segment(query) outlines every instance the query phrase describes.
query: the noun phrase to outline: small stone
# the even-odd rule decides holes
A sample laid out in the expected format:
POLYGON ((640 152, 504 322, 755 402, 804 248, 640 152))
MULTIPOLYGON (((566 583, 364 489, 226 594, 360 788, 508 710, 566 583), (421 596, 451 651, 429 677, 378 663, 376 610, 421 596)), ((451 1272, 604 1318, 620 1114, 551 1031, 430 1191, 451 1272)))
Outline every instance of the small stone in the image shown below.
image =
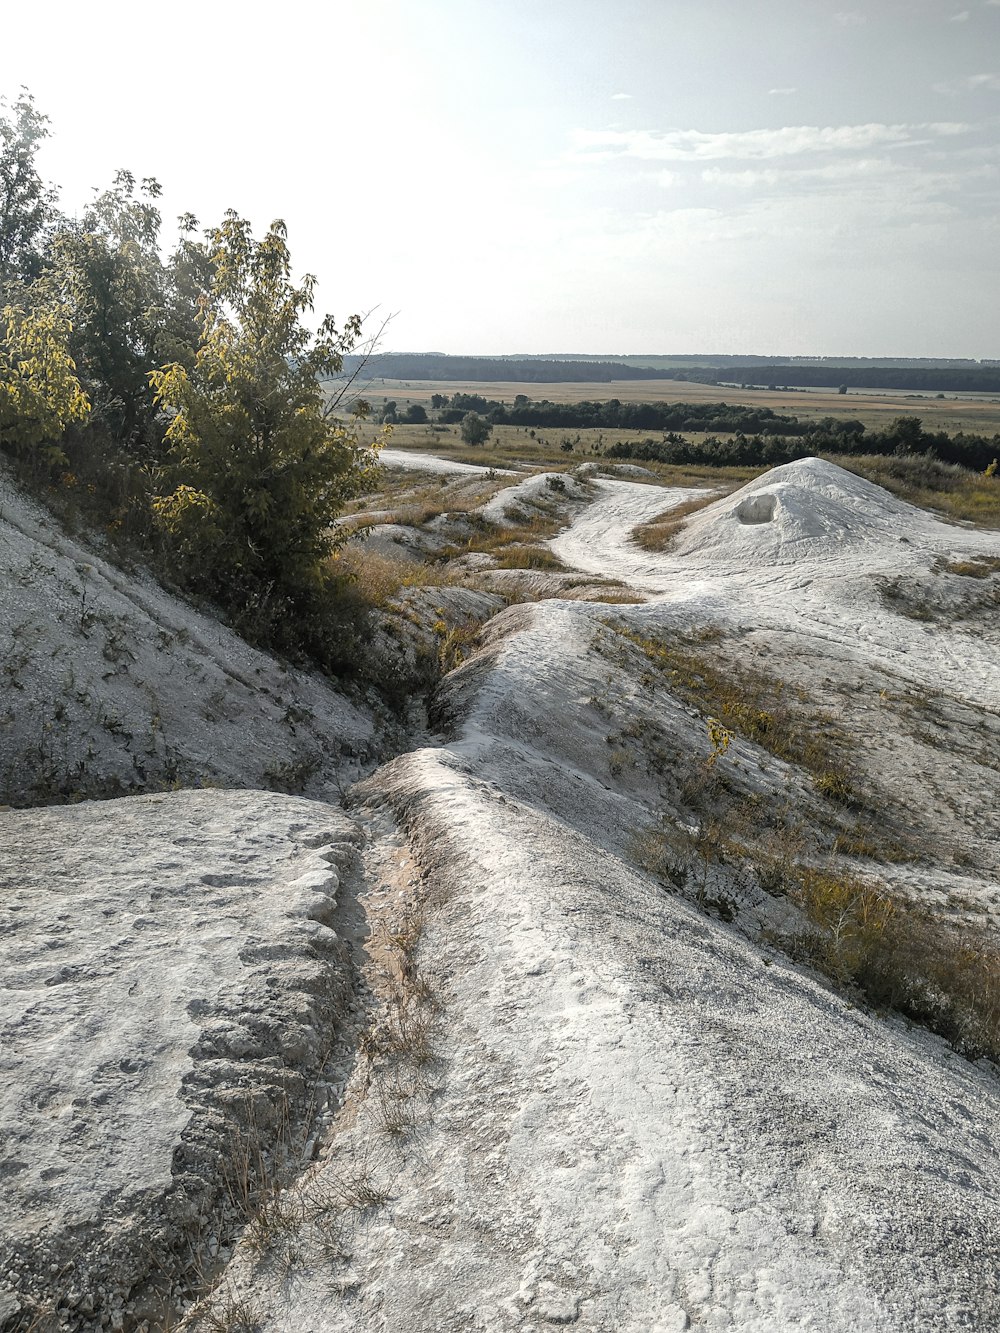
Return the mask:
POLYGON ((0 1322, 6 1321, 19 1313, 21 1309, 21 1304, 17 1297, 11 1292, 7 1290, 0 1289, 0 1322))

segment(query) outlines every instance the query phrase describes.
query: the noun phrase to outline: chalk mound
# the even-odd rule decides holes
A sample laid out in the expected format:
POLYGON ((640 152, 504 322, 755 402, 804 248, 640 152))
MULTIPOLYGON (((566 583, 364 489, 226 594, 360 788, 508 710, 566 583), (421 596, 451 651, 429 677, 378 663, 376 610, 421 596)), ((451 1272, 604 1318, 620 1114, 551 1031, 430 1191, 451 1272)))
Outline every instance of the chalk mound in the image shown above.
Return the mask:
POLYGON ((570 474, 555 472, 547 472, 533 475, 514 486, 503 488, 479 512, 487 521, 503 525, 521 523, 537 515, 538 511, 546 512, 562 500, 582 501, 591 498, 585 483, 577 480, 570 474))
POLYGON ((896 546, 902 537, 912 539, 929 520, 912 507, 894 498, 883 489, 831 463, 814 457, 777 467, 696 515, 681 533, 673 549, 677 554, 730 559, 736 563, 776 563, 826 555, 845 548, 896 546))

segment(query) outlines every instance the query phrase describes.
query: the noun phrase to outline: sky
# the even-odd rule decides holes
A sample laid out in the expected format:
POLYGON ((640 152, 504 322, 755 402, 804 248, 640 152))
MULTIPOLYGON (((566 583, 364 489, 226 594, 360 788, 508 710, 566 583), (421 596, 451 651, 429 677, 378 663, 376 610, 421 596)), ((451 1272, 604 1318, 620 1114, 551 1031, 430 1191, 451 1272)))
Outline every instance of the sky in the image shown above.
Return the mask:
POLYGON ((286 220, 295 266, 318 276, 317 304, 337 317, 368 312, 372 329, 388 318, 382 350, 466 353, 752 353, 778 355, 1000 357, 1000 0, 599 0, 367 0, 269 5, 174 0, 167 6, 53 0, 44 6, 4 7, 0 95, 27 86, 52 125, 38 164, 72 214, 121 167, 162 182, 165 247, 173 243, 173 217, 190 209, 207 226, 232 207, 262 231, 275 216, 286 220))

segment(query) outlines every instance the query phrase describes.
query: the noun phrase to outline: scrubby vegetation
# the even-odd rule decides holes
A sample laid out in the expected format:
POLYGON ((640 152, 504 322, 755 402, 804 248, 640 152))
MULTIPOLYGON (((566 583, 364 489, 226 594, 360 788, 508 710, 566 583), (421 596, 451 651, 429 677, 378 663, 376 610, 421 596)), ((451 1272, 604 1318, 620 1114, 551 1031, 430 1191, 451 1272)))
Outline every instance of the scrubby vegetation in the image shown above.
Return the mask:
POLYGON ((835 981, 855 987, 876 1010, 896 1010, 949 1040, 958 1050, 972 1058, 1000 1059, 1000 947, 982 930, 952 928, 876 882, 842 871, 801 865, 789 875, 782 888, 805 914, 805 929, 781 941, 794 956, 809 962, 835 981))
POLYGON ((727 749, 726 733, 732 731, 781 759, 808 768, 818 792, 843 804, 852 798, 852 785, 846 771, 844 740, 832 716, 807 712, 801 692, 761 670, 729 661, 717 662, 706 649, 716 637, 712 630, 686 634, 678 633, 669 638, 643 635, 625 625, 607 622, 614 632, 640 649, 652 671, 663 677, 672 692, 704 713, 710 727, 721 728, 712 742, 716 753, 727 749))
POLYGON ((332 524, 347 500, 366 485, 375 456, 357 434, 364 403, 346 420, 320 388, 319 379, 340 373, 344 355, 363 342, 362 321, 354 315, 339 326, 328 316, 313 335, 307 327, 315 280, 294 281, 284 225, 276 221, 259 241, 247 222, 230 211, 218 226, 203 228, 188 214, 169 258, 162 258, 158 182, 123 171, 76 219, 62 215, 36 167, 37 151, 49 128, 27 92, 0 114, 0 446, 35 489, 99 526, 128 553, 148 560, 183 589, 209 597, 246 637, 264 646, 343 670, 352 664, 352 617, 342 575, 328 559, 351 533, 332 524))
POLYGON ((858 793, 844 759, 851 747, 848 735, 833 718, 814 709, 804 694, 757 668, 751 669, 719 656, 713 630, 647 637, 611 620, 604 624, 652 666, 646 685, 659 683, 702 715, 707 730, 704 753, 674 760, 676 778, 687 769, 674 794, 689 823, 670 816, 635 837, 631 851, 636 861, 672 889, 690 893, 700 907, 728 921, 737 918, 737 903, 726 887, 750 884, 795 909, 796 925, 762 925, 762 937, 880 1013, 895 1012, 939 1035, 968 1057, 1000 1060, 1000 948, 992 931, 964 920, 951 922, 889 884, 879 868, 920 858, 920 849, 858 793), (802 799, 763 788, 748 790, 733 763, 732 744, 738 735, 810 775, 812 788, 827 810, 807 808, 802 799))

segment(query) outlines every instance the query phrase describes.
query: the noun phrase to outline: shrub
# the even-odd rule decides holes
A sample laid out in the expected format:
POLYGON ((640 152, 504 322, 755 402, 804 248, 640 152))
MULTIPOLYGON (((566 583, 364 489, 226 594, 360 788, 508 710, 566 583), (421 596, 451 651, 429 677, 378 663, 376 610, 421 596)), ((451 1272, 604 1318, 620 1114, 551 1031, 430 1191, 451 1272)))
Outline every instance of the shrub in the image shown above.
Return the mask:
POLYGON ((474 412, 468 412, 461 419, 460 433, 463 441, 470 445, 482 445, 488 438, 492 431, 492 424, 474 412))
POLYGON ((338 587, 329 577, 328 556, 348 535, 332 525, 347 499, 360 490, 371 474, 375 456, 361 446, 353 427, 333 422, 323 400, 319 377, 340 371, 343 355, 361 335, 356 316, 339 332, 328 316, 314 337, 301 320, 312 304, 312 278, 294 287, 283 223, 274 223, 263 242, 254 241, 248 223, 231 212, 212 234, 213 288, 203 314, 201 342, 191 371, 178 362, 152 375, 159 403, 172 413, 166 436, 171 451, 162 476, 165 491, 153 500, 154 512, 185 582, 228 606, 242 632, 276 648, 321 650, 327 627, 313 624, 338 587))
POLYGON ((40 472, 67 462, 58 442, 69 424, 85 422, 91 407, 76 374, 76 367, 68 351, 69 323, 56 308, 31 311, 8 305, 0 313, 0 446, 19 457, 30 461, 40 472))

